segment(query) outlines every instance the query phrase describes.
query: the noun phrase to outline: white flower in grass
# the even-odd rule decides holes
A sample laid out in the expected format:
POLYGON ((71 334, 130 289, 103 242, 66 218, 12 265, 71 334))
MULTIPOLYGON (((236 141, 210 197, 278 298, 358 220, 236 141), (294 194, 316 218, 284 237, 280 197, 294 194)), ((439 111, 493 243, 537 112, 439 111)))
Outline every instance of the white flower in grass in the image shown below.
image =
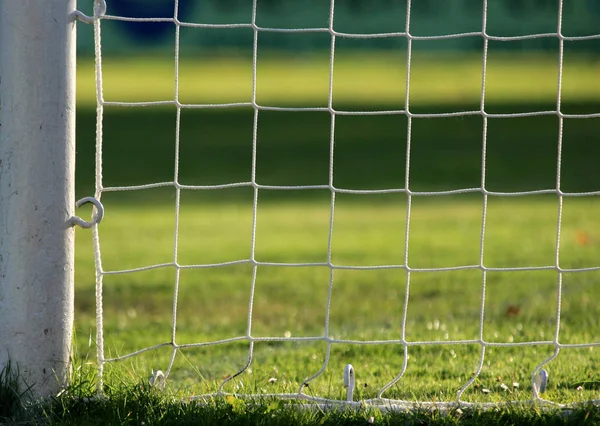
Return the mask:
POLYGON ((277 378, 272 377, 268 379, 268 382, 271 384, 273 384, 277 382, 277 378))
POLYGON ((584 388, 580 385, 578 386, 577 386, 576 390, 580 392, 583 391, 584 388))
POLYGON ((514 389, 518 389, 519 388, 519 384, 518 382, 514 382, 513 381, 512 386, 514 389))
POLYGON ((291 331, 288 330, 284 332, 284 337, 286 338, 290 338, 292 334, 291 335, 291 331))
POLYGON ((369 425, 370 424, 374 424, 375 419, 374 416, 370 416, 367 421, 369 425))

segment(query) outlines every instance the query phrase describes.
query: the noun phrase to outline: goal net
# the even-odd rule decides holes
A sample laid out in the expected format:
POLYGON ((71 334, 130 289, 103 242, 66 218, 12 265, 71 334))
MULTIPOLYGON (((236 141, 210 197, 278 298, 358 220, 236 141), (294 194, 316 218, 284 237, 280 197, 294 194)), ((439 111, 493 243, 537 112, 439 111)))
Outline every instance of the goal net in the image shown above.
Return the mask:
POLYGON ((100 384, 124 376, 174 388, 186 397, 204 398, 216 395, 291 398, 327 404, 490 404, 509 401, 551 401, 558 404, 593 399, 599 380, 593 368, 598 356, 599 208, 600 182, 593 159, 598 148, 589 146, 600 127, 593 59, 586 52, 598 47, 597 16, 582 3, 544 2, 510 4, 482 1, 317 2, 295 7, 296 2, 248 1, 186 3, 176 1, 148 16, 112 1, 94 19, 97 130, 95 196, 105 205, 105 219, 94 231, 97 360, 100 384), (134 33, 162 39, 162 57, 148 44, 136 43, 134 33))

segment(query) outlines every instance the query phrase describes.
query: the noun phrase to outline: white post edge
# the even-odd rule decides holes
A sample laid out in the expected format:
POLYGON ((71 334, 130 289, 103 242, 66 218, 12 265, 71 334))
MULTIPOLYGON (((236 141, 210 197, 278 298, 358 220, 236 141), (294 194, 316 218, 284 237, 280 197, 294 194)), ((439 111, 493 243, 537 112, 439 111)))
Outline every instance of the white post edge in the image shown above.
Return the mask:
POLYGON ((71 13, 76 9, 76 0, 2 0, 0 4, 0 369, 10 363, 35 398, 52 396, 69 381, 74 302, 74 231, 69 221, 74 209, 75 133, 75 79, 76 25, 71 13))

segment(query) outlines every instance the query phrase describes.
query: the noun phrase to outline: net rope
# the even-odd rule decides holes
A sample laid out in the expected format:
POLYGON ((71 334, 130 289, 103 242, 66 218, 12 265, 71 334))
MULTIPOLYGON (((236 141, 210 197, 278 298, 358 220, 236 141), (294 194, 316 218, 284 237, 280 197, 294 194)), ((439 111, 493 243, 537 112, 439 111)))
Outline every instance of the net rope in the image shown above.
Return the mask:
MULTIPOLYGON (((415 36, 411 34, 411 0, 407 0, 405 31, 368 34, 339 32, 334 29, 335 0, 330 1, 328 27, 314 28, 267 28, 256 25, 258 0, 253 0, 250 23, 214 24, 183 22, 178 19, 179 1, 175 0, 173 18, 136 18, 97 13, 94 20, 95 62, 97 104, 95 197, 99 200, 105 192, 134 191, 171 186, 176 192, 173 261, 120 270, 103 269, 99 229, 94 225, 93 238, 96 272, 96 293, 97 355, 99 379, 98 389, 101 393, 104 366, 108 363, 119 361, 162 347, 172 347, 171 361, 164 374, 168 378, 179 349, 208 346, 243 341, 249 344, 247 364, 223 381, 217 395, 226 395, 223 386, 249 368, 252 362, 255 343, 273 341, 300 342, 314 341, 326 342, 325 362, 319 371, 306 379, 297 393, 242 395, 249 398, 273 396, 307 401, 324 406, 340 404, 355 406, 367 404, 393 409, 401 409, 414 406, 443 408, 473 405, 479 407, 495 406, 495 403, 470 403, 461 401, 462 393, 475 382, 483 369, 487 349, 493 347, 511 347, 549 345, 554 346, 554 353, 537 366, 531 375, 532 383, 545 365, 554 359, 562 348, 600 347, 600 343, 562 344, 559 339, 563 273, 600 271, 600 267, 564 268, 559 265, 563 201, 567 197, 599 196, 600 191, 568 192, 561 191, 561 166, 564 119, 600 118, 600 113, 582 114, 566 114, 561 111, 561 100, 564 48, 565 42, 600 39, 600 34, 568 37, 562 34, 562 0, 558 2, 559 15, 556 32, 504 37, 487 34, 488 0, 483 0, 482 31, 432 36, 415 36), (126 102, 104 99, 103 88, 101 26, 103 20, 138 22, 167 22, 175 25, 175 75, 173 99, 145 102, 126 102), (103 115, 105 107, 144 107, 170 104, 176 108, 175 147, 175 169, 172 181, 126 186, 104 186, 102 173, 103 115), (144 348, 121 356, 110 358, 104 357, 103 277, 164 268, 175 267, 173 314, 171 341, 144 348), (179 182, 180 125, 182 109, 239 108, 250 106, 253 110, 252 154, 251 180, 214 185, 184 185, 179 182), (180 29, 185 27, 221 29, 248 28, 253 30, 252 65, 252 94, 249 102, 198 104, 179 102, 180 29), (214 190, 241 187, 254 188, 250 258, 218 263, 181 264, 178 260, 179 219, 181 190, 214 190), (279 107, 257 104, 257 54, 259 33, 323 33, 331 35, 327 107, 279 107), (329 163, 328 182, 320 185, 264 185, 256 181, 256 167, 259 118, 261 111, 285 111, 292 112, 315 111, 328 112, 331 117, 329 144, 329 163), (368 189, 341 188, 334 186, 334 166, 336 117, 351 115, 404 115, 407 119, 407 145, 404 188, 368 189), (246 334, 225 339, 177 345, 177 313, 180 272, 187 269, 212 268, 240 264, 252 265, 252 272, 246 334), (558 116, 558 147, 556 169, 556 188, 515 192, 497 192, 486 189, 486 156, 488 120, 492 118, 547 116, 558 116), (426 40, 442 40, 474 36, 483 37, 483 49, 480 105, 478 110, 438 113, 412 113, 410 107, 411 65, 413 41, 426 40), (295 191, 317 189, 330 191, 330 200, 327 261, 286 263, 260 261, 255 258, 258 195, 261 190, 295 191), (407 40, 407 55, 404 108, 392 110, 370 110, 356 111, 336 110, 333 105, 334 70, 336 38, 368 39, 401 37, 407 40), (414 191, 410 189, 412 121, 416 118, 464 117, 481 115, 483 123, 481 166, 481 186, 441 191, 414 191), (552 110, 514 113, 490 113, 486 111, 486 76, 490 41, 520 41, 539 38, 558 39, 559 52, 556 109, 552 110), (366 266, 337 265, 332 262, 332 238, 337 194, 382 194, 399 193, 407 196, 403 263, 366 266), (329 268, 329 283, 323 335, 303 337, 270 336, 262 337, 253 336, 252 329, 257 270, 263 266, 298 267, 317 266, 329 268), (393 340, 360 340, 331 338, 329 334, 330 309, 335 271, 355 270, 397 269, 406 272, 406 284, 401 322, 401 338, 393 340), (452 267, 420 268, 411 267, 409 261, 409 244, 413 196, 430 197, 473 193, 483 195, 479 255, 479 263, 452 267), (516 197, 554 193, 558 200, 555 259, 554 264, 525 267, 491 267, 484 265, 484 245, 489 196, 516 197), (487 273, 501 271, 539 271, 544 270, 557 271, 557 310, 552 339, 522 342, 490 342, 485 340, 483 331, 485 312, 487 273), (477 339, 440 341, 436 340, 410 341, 406 339, 407 317, 412 273, 479 269, 482 273, 479 315, 479 334, 477 339), (360 345, 397 344, 403 348, 403 365, 396 377, 380 389, 375 399, 359 401, 332 400, 303 393, 303 386, 323 373, 328 365, 332 344, 347 343, 360 345), (473 344, 481 346, 476 372, 459 390, 455 401, 445 402, 390 400, 385 398, 384 393, 402 378, 408 368, 408 354, 410 346, 473 344)), ((533 385, 533 397, 528 402, 554 403, 544 400, 533 385)), ((209 398, 215 395, 197 395, 198 399, 209 398)))

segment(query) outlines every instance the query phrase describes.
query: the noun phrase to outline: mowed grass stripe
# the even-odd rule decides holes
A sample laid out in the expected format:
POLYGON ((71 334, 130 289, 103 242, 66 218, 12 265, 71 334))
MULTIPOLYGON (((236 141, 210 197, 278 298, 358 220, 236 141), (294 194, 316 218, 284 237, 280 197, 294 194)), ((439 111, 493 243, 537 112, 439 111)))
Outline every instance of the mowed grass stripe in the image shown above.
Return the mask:
MULTIPOLYGON (((405 51, 394 51, 350 53, 342 51, 336 54, 334 70, 333 99, 335 108, 350 103, 367 105, 376 104, 403 106, 406 93, 407 56, 405 51)), ((327 106, 329 88, 330 58, 326 52, 293 54, 260 51, 257 64, 257 102, 262 105, 310 104, 320 106, 327 106)), ((482 56, 477 54, 437 53, 419 52, 415 46, 411 60, 411 102, 414 106, 465 103, 478 105, 481 98, 482 78, 482 56)), ((250 102, 252 91, 252 59, 247 52, 225 52, 218 55, 202 53, 183 52, 180 57, 178 86, 180 103, 209 103, 250 102)), ((486 89, 485 95, 488 103, 525 102, 551 102, 557 99, 559 62, 558 54, 506 52, 491 49, 488 55, 486 89)), ((104 58, 103 63, 103 87, 105 101, 137 102, 175 99, 175 70, 173 57, 167 55, 153 58, 126 57, 104 58)), ((597 66, 591 57, 570 51, 567 46, 563 64, 562 102, 596 100, 600 94, 597 83, 597 66)), ((78 101, 81 106, 95 105, 94 63, 90 58, 81 58, 78 65, 78 101)))

